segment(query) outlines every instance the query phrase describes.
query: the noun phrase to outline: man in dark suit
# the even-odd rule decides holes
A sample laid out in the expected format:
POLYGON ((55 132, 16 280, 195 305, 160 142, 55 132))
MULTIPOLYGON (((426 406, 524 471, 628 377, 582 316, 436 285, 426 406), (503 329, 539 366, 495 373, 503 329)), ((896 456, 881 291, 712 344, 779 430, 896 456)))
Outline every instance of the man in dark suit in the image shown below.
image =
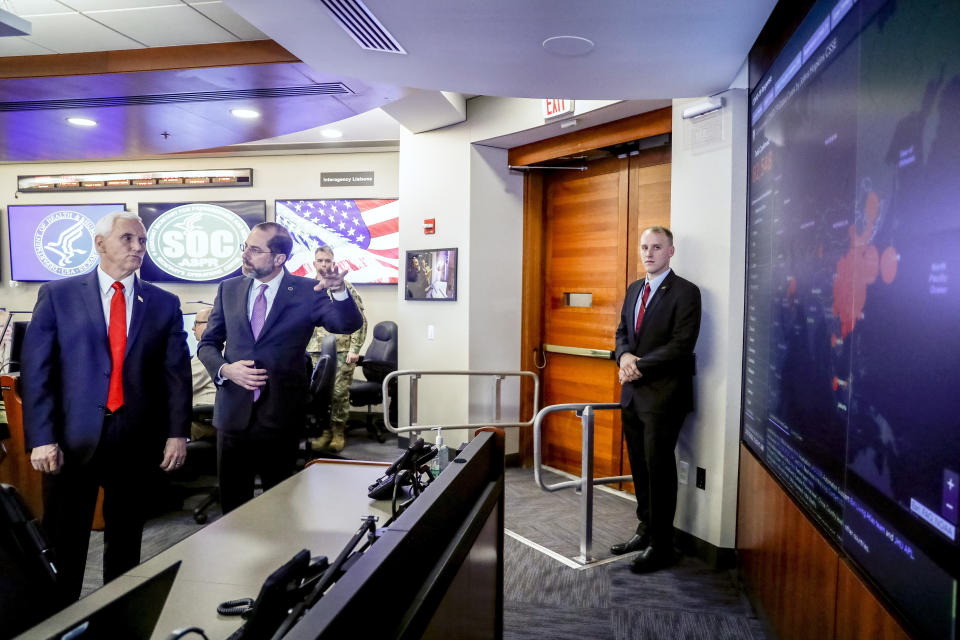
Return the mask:
POLYGON ((253 228, 243 248, 243 275, 222 282, 197 353, 218 386, 213 422, 218 431, 219 487, 222 507, 225 514, 253 497, 255 476, 259 473, 264 491, 291 475, 303 426, 309 379, 305 349, 315 326, 324 326, 333 333, 353 333, 364 320, 346 290, 342 273, 333 266, 321 283, 289 274, 283 266, 292 253, 292 238, 286 229, 275 222, 264 222, 253 228))
POLYGON ((106 215, 95 227, 95 244, 101 262, 94 272, 42 285, 24 341, 22 379, 25 436, 34 468, 44 473, 44 526, 54 545, 62 605, 79 598, 93 517, 99 486, 104 488, 104 581, 109 581, 138 564, 145 505, 150 502, 144 488, 151 485, 157 464, 166 472, 180 466, 185 458, 191 406, 189 358, 178 297, 135 277, 146 248, 146 230, 137 215, 121 211, 106 215))
POLYGON ((616 336, 616 355, 622 387, 621 398, 623 432, 626 440, 637 500, 638 527, 634 536, 625 543, 613 545, 611 552, 616 555, 636 551, 642 551, 631 564, 631 570, 640 573, 655 571, 674 562, 673 523, 676 508, 677 478, 674 450, 685 416, 693 409, 694 350, 698 336, 701 317, 701 293, 695 285, 671 272, 670 261, 675 251, 671 230, 659 226, 646 229, 641 235, 640 252, 647 277, 628 286, 616 336))

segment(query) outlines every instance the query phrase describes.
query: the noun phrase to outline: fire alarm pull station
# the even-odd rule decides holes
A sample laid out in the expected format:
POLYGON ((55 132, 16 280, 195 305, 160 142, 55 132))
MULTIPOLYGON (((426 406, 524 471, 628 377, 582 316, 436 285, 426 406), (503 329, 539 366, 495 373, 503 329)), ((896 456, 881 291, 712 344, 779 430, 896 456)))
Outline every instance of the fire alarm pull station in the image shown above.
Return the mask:
POLYGON ((424 219, 424 235, 430 235, 435 234, 435 217, 430 219, 424 219))

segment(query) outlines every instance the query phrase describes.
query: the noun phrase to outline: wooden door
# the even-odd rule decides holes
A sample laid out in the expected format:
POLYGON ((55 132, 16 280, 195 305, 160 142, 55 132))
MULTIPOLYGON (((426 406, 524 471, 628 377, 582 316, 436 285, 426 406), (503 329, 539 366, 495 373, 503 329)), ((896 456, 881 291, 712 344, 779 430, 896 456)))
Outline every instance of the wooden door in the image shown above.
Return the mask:
MULTIPOLYGON (((616 329, 627 284, 644 275, 638 258, 639 230, 654 224, 668 224, 670 183, 669 147, 622 158, 612 158, 591 162, 584 172, 563 171, 546 173, 537 189, 542 192, 542 236, 541 353, 543 394, 542 405, 594 402, 618 402, 620 393, 615 361, 595 356, 614 351, 616 329), (579 355, 590 350, 594 355, 579 355)), ((543 425, 543 463, 577 474, 581 466, 581 422, 573 412, 551 414, 543 425)), ((599 477, 630 473, 618 411, 600 411, 595 418, 595 475, 599 477)))
MULTIPOLYGON (((626 285, 628 218, 629 163, 627 159, 611 158, 590 163, 587 171, 552 172, 544 177, 544 246, 543 331, 542 341, 546 365, 543 370, 544 405, 578 402, 614 402, 619 396, 616 364, 610 359, 560 353, 557 349, 610 351, 614 350, 614 334, 626 285)), ((550 415, 543 426, 543 459, 546 464, 578 474, 581 464, 581 420, 572 412, 550 415)), ((597 475, 616 475, 620 466, 620 440, 619 419, 615 412, 604 411, 597 414, 595 422, 595 467, 597 475)))

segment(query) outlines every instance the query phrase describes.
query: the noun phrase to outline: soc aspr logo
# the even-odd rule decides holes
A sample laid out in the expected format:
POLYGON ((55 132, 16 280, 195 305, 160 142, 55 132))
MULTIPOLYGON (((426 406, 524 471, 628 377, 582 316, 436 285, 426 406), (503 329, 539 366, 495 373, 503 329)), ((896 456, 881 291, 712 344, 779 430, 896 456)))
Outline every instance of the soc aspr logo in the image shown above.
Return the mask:
POLYGON ((205 281, 223 277, 239 269, 242 261, 239 249, 251 230, 241 217, 229 210, 211 203, 191 203, 170 209, 157 218, 148 231, 147 251, 156 266, 171 275, 181 279, 193 281, 205 281))

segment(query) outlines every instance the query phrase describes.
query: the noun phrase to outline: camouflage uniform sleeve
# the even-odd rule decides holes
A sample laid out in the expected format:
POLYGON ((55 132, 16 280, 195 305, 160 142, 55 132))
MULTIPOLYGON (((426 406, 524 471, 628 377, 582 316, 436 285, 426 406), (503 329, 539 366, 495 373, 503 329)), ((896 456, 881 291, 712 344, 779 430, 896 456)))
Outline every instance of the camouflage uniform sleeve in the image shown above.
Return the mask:
POLYGON ((352 284, 347 283, 347 288, 355 303, 363 319, 362 326, 350 336, 350 340, 349 351, 358 355, 366 339, 367 327, 367 320, 365 316, 364 308, 361 297, 352 284))
POLYGON ((322 327, 316 327, 307 345, 306 350, 309 353, 316 353, 320 352, 323 338, 327 335, 327 331, 322 327))

